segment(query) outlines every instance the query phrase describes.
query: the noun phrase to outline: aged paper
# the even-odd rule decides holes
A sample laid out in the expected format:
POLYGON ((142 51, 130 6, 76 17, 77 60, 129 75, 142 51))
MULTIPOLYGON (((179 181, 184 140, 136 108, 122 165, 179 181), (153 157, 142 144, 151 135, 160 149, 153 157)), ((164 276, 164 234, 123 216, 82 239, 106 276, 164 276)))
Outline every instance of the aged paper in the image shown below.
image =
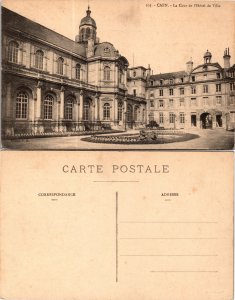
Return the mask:
POLYGON ((49 299, 101 299, 121 299, 220 300, 232 299, 233 283, 233 153, 225 152, 199 153, 109 152, 15 152, 3 151, 1 155, 1 295, 2 299, 49 299))

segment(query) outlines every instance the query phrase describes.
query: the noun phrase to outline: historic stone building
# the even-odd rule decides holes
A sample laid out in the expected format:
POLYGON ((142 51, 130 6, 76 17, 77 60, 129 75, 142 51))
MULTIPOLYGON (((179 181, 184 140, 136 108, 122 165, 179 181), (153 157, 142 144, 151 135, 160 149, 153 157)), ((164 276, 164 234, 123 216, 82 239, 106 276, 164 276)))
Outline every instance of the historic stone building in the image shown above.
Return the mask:
POLYGON ((69 39, 6 8, 2 8, 2 57, 3 61, 2 102, 2 125, 3 135, 12 135, 18 133, 33 133, 92 130, 113 127, 111 128, 140 127, 145 123, 146 107, 145 97, 136 97, 128 95, 127 84, 127 74, 128 60, 120 54, 110 42, 100 42, 97 36, 97 28, 95 20, 91 16, 89 6, 86 15, 80 22, 79 32, 74 41, 69 39))
POLYGON ((231 68, 229 49, 225 49, 223 69, 218 63, 212 63, 212 54, 207 51, 204 56, 204 63, 194 68, 192 61, 187 62, 185 71, 151 75, 150 65, 147 69, 141 66, 129 68, 128 60, 118 52, 110 42, 101 42, 97 36, 97 27, 89 7, 85 17, 81 20, 78 33, 74 41, 20 15, 2 7, 2 130, 3 135, 13 135, 18 133, 37 134, 72 131, 95 130, 106 128, 124 129, 129 128, 139 128, 154 120, 162 127, 179 129, 184 128, 209 128, 222 127, 228 129, 235 128, 235 64, 231 68))
POLYGON ((219 127, 227 129, 235 129, 235 65, 230 66, 230 58, 229 49, 226 49, 223 56, 224 62, 223 68, 217 63, 212 63, 212 54, 208 51, 203 55, 204 62, 200 65, 194 68, 192 60, 186 63, 186 70, 182 71, 162 74, 152 75, 149 78, 146 85, 148 104, 147 113, 148 121, 155 120, 161 127, 178 129, 189 128, 214 128, 219 127))

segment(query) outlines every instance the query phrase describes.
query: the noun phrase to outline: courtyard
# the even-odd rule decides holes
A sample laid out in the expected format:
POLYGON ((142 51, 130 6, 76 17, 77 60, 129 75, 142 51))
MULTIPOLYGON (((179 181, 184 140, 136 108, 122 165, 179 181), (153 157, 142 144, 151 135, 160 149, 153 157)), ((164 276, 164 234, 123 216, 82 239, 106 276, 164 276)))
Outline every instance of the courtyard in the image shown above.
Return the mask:
MULTIPOLYGON (((187 141, 161 144, 128 145, 120 144, 116 144, 94 143, 82 140, 85 136, 77 136, 32 138, 27 138, 12 140, 2 140, 3 149, 16 150, 185 150, 230 150, 234 149, 234 132, 218 128, 213 130, 209 129, 197 129, 189 131, 190 133, 197 134, 198 137, 187 141)), ((138 132, 133 130, 127 132, 130 134, 135 134, 138 132)), ((115 133, 112 135, 118 135, 121 133, 115 133)))

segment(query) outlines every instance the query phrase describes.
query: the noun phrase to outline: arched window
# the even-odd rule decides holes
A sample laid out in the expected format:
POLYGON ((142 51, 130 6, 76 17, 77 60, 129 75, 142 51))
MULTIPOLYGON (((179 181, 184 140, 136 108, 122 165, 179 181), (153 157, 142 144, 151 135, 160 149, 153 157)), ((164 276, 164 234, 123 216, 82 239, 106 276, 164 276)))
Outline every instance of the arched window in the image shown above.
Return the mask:
POLYGON ((75 71, 75 78, 79 80, 80 80, 80 76, 81 66, 80 64, 76 64, 75 71))
POLYGON ((132 122, 132 107, 133 106, 129 105, 127 107, 127 114, 126 112, 127 116, 127 122, 132 122))
POLYGON ((64 59, 60 57, 60 58, 57 59, 57 72, 58 74, 63 75, 63 69, 64 59))
POLYGON ((140 109, 136 106, 135 105, 134 112, 134 121, 137 121, 138 119, 138 109, 140 109))
POLYGON ((48 120, 52 119, 52 114, 53 104, 53 100, 54 100, 52 96, 50 95, 46 95, 45 99, 44 100, 44 119, 48 119, 48 120))
POLYGON ((86 38, 87 40, 90 36, 90 28, 88 28, 90 27, 86 28, 86 38))
POLYGON ((110 80, 110 67, 106 66, 104 68, 104 80, 110 80))
POLYGON ((118 107, 118 121, 122 121, 122 118, 123 106, 121 102, 119 102, 118 107))
POLYGON ((8 59, 9 61, 14 63, 18 63, 18 59, 19 45, 17 42, 13 41, 11 41, 8 46, 8 59))
POLYGON ((103 107, 103 119, 105 120, 109 120, 110 118, 110 104, 109 103, 105 103, 103 107))
POLYGON ((81 30, 81 39, 83 42, 85 35, 84 37, 85 33, 85 29, 83 27, 81 30))
POLYGON ((16 99, 16 118, 19 119, 26 119, 28 114, 28 95, 24 92, 22 91, 18 93, 16 99))
POLYGON ((67 120, 72 120, 73 118, 73 100, 72 98, 68 98, 66 101, 65 105, 64 118, 67 120))
POLYGON ((37 50, 35 54, 35 67, 38 69, 42 70, 43 68, 43 58, 44 54, 41 50, 37 50))
POLYGON ((83 120, 85 121, 89 121, 90 113, 89 114, 90 110, 90 104, 88 100, 86 100, 85 102, 84 100, 83 109, 83 120))
POLYGON ((123 83, 124 79, 123 81, 124 77, 124 73, 123 70, 120 70, 119 75, 119 83, 123 83))

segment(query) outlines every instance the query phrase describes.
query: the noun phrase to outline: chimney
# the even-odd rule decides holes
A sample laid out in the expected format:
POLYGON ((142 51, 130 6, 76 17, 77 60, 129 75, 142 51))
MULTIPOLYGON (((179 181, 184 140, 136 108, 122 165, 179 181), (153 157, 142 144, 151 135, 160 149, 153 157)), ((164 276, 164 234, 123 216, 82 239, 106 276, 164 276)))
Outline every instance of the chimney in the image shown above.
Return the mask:
POLYGON ((147 75, 148 78, 151 74, 151 71, 150 64, 148 64, 147 75))
POLYGON ((224 57, 223 55, 224 61, 224 68, 226 69, 230 68, 230 59, 231 57, 229 53, 229 48, 226 48, 224 52, 224 57))
POLYGON ((186 71, 189 75, 192 71, 193 69, 193 64, 192 60, 191 60, 187 62, 186 65, 186 71))

